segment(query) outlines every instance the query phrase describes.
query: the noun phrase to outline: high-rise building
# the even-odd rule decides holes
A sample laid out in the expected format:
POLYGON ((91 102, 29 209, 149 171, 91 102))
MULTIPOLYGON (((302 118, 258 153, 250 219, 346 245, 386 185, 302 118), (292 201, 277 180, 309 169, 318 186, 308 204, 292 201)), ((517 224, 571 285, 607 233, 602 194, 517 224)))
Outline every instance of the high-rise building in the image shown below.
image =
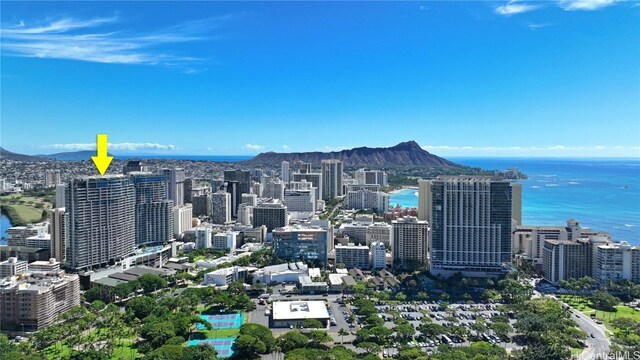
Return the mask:
POLYGON ((286 260, 293 260, 316 261, 322 264, 326 264, 328 259, 328 242, 327 231, 318 227, 307 227, 295 226, 293 227, 284 227, 273 230, 273 252, 276 257, 286 260))
POLYGON ((211 248, 212 244, 211 228, 205 226, 195 227, 195 239, 196 249, 200 249, 211 248))
POLYGON ((184 204, 184 186, 185 176, 184 169, 180 168, 174 168, 172 169, 162 169, 161 173, 164 177, 164 180, 166 184, 166 199, 173 201, 174 206, 180 206, 184 204))
POLYGON ((393 253, 393 265, 402 269, 415 269, 427 265, 428 255, 429 226, 426 221, 419 220, 415 217, 406 216, 402 218, 392 221, 393 235, 393 244, 392 249, 393 253))
POLYGON ((244 204, 251 206, 256 206, 257 204, 258 195, 256 194, 242 194, 242 199, 241 203, 244 204))
POLYGON ((242 193, 250 193, 251 175, 250 171, 246 170, 225 170, 224 173, 224 182, 232 182, 234 181, 238 183, 239 188, 238 201, 242 193))
POLYGON ((625 280, 629 280, 636 283, 640 283, 640 247, 636 246, 632 246, 626 242, 620 242, 618 243, 610 243, 597 246, 596 259, 596 267, 594 270, 594 277, 599 284, 605 285, 611 282, 617 282, 625 280))
POLYGON ((288 184, 290 180, 290 166, 289 162, 285 161, 282 161, 281 166, 281 180, 286 184, 288 184))
POLYGON ((60 170, 45 170, 44 183, 44 187, 49 188, 49 187, 53 187, 57 185, 62 183, 61 178, 60 170))
POLYGON ((231 211, 230 215, 233 219, 237 217, 237 213, 238 207, 241 202, 241 196, 243 192, 241 190, 242 187, 240 183, 236 181, 225 181, 220 189, 230 194, 230 207, 231 211))
POLYGON ((379 185, 383 187, 388 185, 388 177, 386 172, 379 170, 370 170, 361 169, 354 171, 354 178, 357 184, 363 185, 368 184, 375 184, 379 185))
POLYGON ((187 204, 182 206, 177 206, 173 208, 173 218, 174 224, 173 226, 174 236, 178 237, 179 236, 192 228, 193 209, 191 204, 187 204))
POLYGON ((516 226, 522 225, 522 185, 513 181, 511 185, 512 189, 512 217, 513 225, 516 226))
POLYGON ((65 243, 66 239, 65 226, 65 207, 61 208, 53 208, 49 214, 49 221, 50 227, 49 232, 51 235, 51 256, 61 263, 65 263, 66 257, 66 247, 65 243))
POLYGON ((290 212, 308 212, 315 213, 316 209, 316 205, 315 192, 312 190, 285 190, 284 195, 284 204, 290 212))
POLYGON ((311 172, 311 165, 310 163, 306 163, 300 160, 299 160, 295 162, 295 171, 301 174, 306 174, 311 172))
POLYGON ((267 231, 271 232, 274 229, 287 226, 288 224, 288 208, 279 202, 274 201, 272 202, 262 203, 254 207, 253 212, 253 219, 252 223, 253 227, 258 227, 264 225, 267 227, 267 231))
POLYGON ((362 245, 356 245, 351 243, 347 245, 335 245, 335 265, 342 264, 349 269, 351 268, 368 269, 370 268, 369 255, 369 247, 362 245))
POLYGON ((212 195, 212 222, 215 224, 225 224, 231 222, 232 204, 232 196, 230 193, 223 191, 218 191, 212 195))
POLYGON ((393 230, 392 226, 386 223, 374 223, 366 228, 366 244, 369 246, 375 242, 382 242, 387 249, 391 249, 393 242, 393 230))
POLYGON ((268 177, 263 177, 263 191, 262 196, 264 197, 276 199, 281 201, 285 199, 284 198, 285 184, 282 182, 276 179, 275 180, 268 177))
POLYGON ((227 232, 219 233, 213 235, 212 240, 212 248, 215 250, 226 250, 228 249, 232 251, 236 249, 237 239, 239 232, 228 231, 227 232))
POLYGON ((592 261, 593 254, 592 249, 592 245, 588 239, 579 239, 575 241, 559 240, 547 240, 544 242, 543 257, 543 274, 545 279, 550 282, 555 284, 562 280, 587 276, 592 276, 593 272, 592 261))
POLYGON ((430 256, 431 274, 449 276, 459 272, 466 276, 495 276, 510 270, 511 258, 512 208, 512 182, 498 177, 461 175, 463 176, 441 176, 434 180, 429 180, 427 207, 426 212, 431 229, 430 256))
POLYGON ((253 212, 253 206, 252 206, 245 204, 241 204, 238 210, 238 217, 237 222, 243 225, 250 225, 252 224, 253 212))
POLYGON ((361 190, 357 191, 348 191, 346 198, 346 209, 367 209, 380 214, 388 210, 390 198, 389 194, 384 192, 378 191, 361 190))
POLYGON ((203 194, 201 195, 197 195, 192 197, 193 212, 194 217, 202 216, 212 216, 213 206, 213 197, 209 194, 203 194))
POLYGON ((65 231, 67 237, 66 256, 67 266, 74 269, 84 269, 111 264, 131 254, 135 248, 135 187, 128 177, 121 175, 105 175, 84 177, 75 179, 70 182, 68 188, 69 193, 66 199, 66 215, 68 219, 65 231))
POLYGON ((340 160, 332 159, 322 160, 321 165, 322 183, 323 189, 322 191, 323 199, 329 201, 343 195, 343 164, 340 160))
POLYGON ((26 331, 34 331, 52 324, 57 320, 58 316, 76 306, 80 305, 80 288, 78 275, 33 273, 26 277, 9 280, 0 286, 0 318, 3 324, 12 324, 18 329, 26 331))
MULTIPOLYGON (((183 203, 192 203, 194 194, 192 192, 194 188, 194 180, 190 178, 186 178, 184 182, 184 196, 183 203)), ((202 194, 197 194, 200 195, 202 194)))
POLYGON ((62 183, 64 184, 60 184, 56 185, 55 192, 55 207, 64 207, 65 205, 66 184, 62 183))
POLYGON ((512 235, 512 251, 514 256, 520 260, 525 260, 530 262, 535 266, 542 267, 544 242, 548 240, 575 241, 581 238, 587 238, 591 236, 603 236, 608 237, 609 241, 612 241, 610 235, 600 232, 596 232, 589 229, 581 227, 578 221, 571 219, 567 221, 566 226, 529 226, 525 225, 517 226, 512 235))
POLYGON ((148 172, 129 172, 130 178, 135 188, 135 214, 136 246, 144 245, 163 244, 173 239, 173 202, 166 197, 166 183, 162 175, 148 172))
POLYGON ((422 180, 418 180, 418 194, 419 198, 418 203, 418 219, 423 220, 430 221, 430 207, 429 202, 431 198, 430 191, 430 181, 421 179, 422 180))
POLYGON ((123 168, 123 175, 127 175, 131 172, 149 172, 149 167, 142 164, 142 162, 138 160, 131 160, 127 162, 127 163, 123 168))
POLYGON ((374 270, 386 268, 386 248, 384 242, 376 241, 371 243, 370 247, 371 255, 371 266, 374 270))
POLYGON ((258 197, 262 197, 263 189, 263 185, 259 182, 253 182, 251 186, 251 190, 252 194, 257 196, 258 197))
POLYGON ((298 182, 306 181, 307 183, 311 183, 316 190, 316 199, 320 200, 324 198, 323 195, 323 178, 321 173, 312 173, 295 173, 291 174, 293 181, 298 182))

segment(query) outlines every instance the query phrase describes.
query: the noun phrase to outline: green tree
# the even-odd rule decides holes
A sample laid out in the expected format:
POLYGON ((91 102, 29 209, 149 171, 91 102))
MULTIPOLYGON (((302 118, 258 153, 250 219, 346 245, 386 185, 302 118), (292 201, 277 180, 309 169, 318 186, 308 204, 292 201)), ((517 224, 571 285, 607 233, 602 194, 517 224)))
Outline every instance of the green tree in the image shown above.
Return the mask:
POLYGON ((313 330, 306 334, 308 336, 310 345, 314 347, 321 347, 327 344, 332 342, 332 338, 328 334, 326 331, 318 330, 313 330))
POLYGON ((320 328, 324 328, 322 322, 316 319, 305 319, 302 324, 302 327, 305 328, 312 328, 316 329, 320 328))
POLYGON ((167 287, 167 281, 159 275, 151 274, 144 274, 137 279, 140 285, 145 293, 149 293, 167 287))
POLYGON ((145 318, 151 314, 156 307, 156 303, 154 299, 147 296, 132 298, 126 305, 126 311, 132 314, 137 318, 141 320, 145 318))
POLYGON ((145 359, 156 360, 182 360, 183 356, 183 352, 184 348, 179 345, 167 345, 162 346, 155 350, 145 357, 145 359))
POLYGON ((280 336, 277 340, 279 346, 282 351, 287 352, 298 348, 302 348, 306 346, 309 340, 307 336, 296 331, 290 331, 280 336))
POLYGON ((174 325, 168 321, 154 321, 152 322, 145 322, 140 329, 140 333, 143 338, 147 339, 153 348, 157 348, 161 346, 169 339, 176 336, 174 325))
POLYGON ((594 308, 598 310, 611 312, 616 310, 615 306, 621 301, 616 297, 604 291, 597 291, 589 298, 594 308))
POLYGON ((207 345, 201 345, 203 344, 195 346, 189 346, 184 348, 181 360, 202 360, 217 359, 217 353, 214 347, 207 345))
POLYGON ((396 326, 394 329, 398 337, 404 341, 406 341, 412 338, 412 337, 415 333, 416 332, 413 326, 409 324, 401 324, 403 325, 396 326))
POLYGON ((251 359, 256 358, 260 354, 264 354, 268 353, 267 348, 264 342, 257 338, 251 335, 240 335, 233 344, 232 348, 234 352, 234 355, 241 359, 251 359))

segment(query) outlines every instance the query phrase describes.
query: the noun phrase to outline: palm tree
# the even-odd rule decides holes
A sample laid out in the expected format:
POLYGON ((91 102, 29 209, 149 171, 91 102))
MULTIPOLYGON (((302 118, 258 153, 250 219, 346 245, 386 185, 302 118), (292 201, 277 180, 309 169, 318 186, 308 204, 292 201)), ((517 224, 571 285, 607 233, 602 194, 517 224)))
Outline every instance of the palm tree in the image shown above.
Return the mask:
POLYGON ((338 332, 338 335, 341 336, 341 343, 344 344, 344 336, 348 334, 348 333, 344 328, 340 328, 338 332))

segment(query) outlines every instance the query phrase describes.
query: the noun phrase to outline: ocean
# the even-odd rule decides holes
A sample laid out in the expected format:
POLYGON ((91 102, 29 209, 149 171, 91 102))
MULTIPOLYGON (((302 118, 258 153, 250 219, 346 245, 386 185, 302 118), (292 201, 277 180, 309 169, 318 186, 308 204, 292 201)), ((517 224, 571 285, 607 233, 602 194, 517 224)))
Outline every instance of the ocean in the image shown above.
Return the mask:
MULTIPOLYGON (((611 233, 615 240, 640 245, 640 159, 551 159, 529 158, 448 158, 452 161, 465 165, 487 169, 504 170, 515 166, 529 176, 527 180, 518 180, 523 186, 523 225, 564 225, 568 219, 576 219, 585 227, 611 233)), ((398 203, 406 207, 418 207, 418 198, 415 189, 407 189, 391 195, 390 203, 393 207, 398 203)))

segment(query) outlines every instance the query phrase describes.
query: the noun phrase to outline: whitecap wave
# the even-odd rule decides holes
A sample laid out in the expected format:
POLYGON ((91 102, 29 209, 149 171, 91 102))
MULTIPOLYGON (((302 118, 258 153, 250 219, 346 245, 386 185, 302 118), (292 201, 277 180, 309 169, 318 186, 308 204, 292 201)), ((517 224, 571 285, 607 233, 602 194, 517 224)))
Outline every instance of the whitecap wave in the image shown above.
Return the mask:
POLYGON ((571 181, 569 182, 568 183, 568 184, 575 185, 581 184, 579 182, 571 181))
POLYGON ((624 224, 625 227, 636 227, 636 225, 630 224, 624 224))
POLYGON ((545 184, 546 187, 558 187, 561 185, 557 184, 545 184))
POLYGON ((537 186, 531 186, 531 188, 535 189, 539 189, 541 187, 537 186))

